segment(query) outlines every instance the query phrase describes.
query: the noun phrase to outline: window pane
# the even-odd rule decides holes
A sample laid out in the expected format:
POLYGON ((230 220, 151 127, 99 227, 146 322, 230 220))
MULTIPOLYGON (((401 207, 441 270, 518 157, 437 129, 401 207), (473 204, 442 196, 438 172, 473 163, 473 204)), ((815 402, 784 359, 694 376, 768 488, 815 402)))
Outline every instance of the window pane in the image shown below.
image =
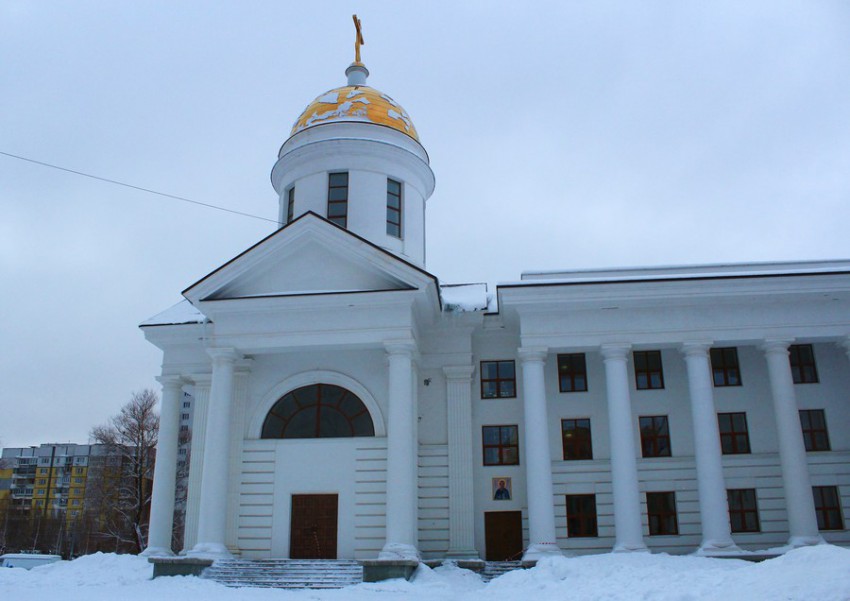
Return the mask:
POLYGON ((498 371, 496 362, 482 362, 481 365, 482 375, 482 379, 486 379, 488 380, 497 378, 498 371))
POLYGON ((498 363, 498 372, 500 378, 515 378, 515 365, 513 361, 503 361, 498 363))
POLYGON ((485 444, 492 445, 497 445, 499 442, 499 427, 483 427, 483 440, 485 444))
POLYGON ((388 208, 398 210, 400 207, 400 197, 389 194, 387 196, 387 204, 388 208))
POLYGON ((387 188, 388 192, 398 195, 400 195, 401 191, 401 184, 395 180, 389 179, 387 181, 387 188))
POLYGON ((342 217, 346 215, 347 211, 347 203, 330 203, 328 206, 328 217, 342 217))
POLYGON ((504 446, 504 444, 515 445, 518 441, 518 435, 517 428, 513 427, 502 427, 501 430, 501 442, 504 446))
POLYGON ((329 182, 331 186, 347 186, 348 180, 348 173, 331 173, 329 176, 329 182))
POLYGON ((500 463, 499 448, 497 447, 484 447, 484 465, 497 465, 500 463))
POLYGON ((329 201, 343 201, 347 200, 347 188, 330 188, 328 196, 329 201))
POLYGON ((514 381, 500 381, 500 391, 499 396, 505 398, 512 398, 516 396, 514 381))
POLYGON ((502 447, 502 464, 507 465, 514 465, 518 463, 518 449, 515 447, 502 447))
POLYGON ((301 411, 294 416, 289 422, 284 433, 284 438, 312 438, 316 436, 316 411, 314 406, 301 411))
POLYGON ((319 436, 324 438, 343 437, 353 436, 353 432, 352 428, 348 420, 339 412, 329 407, 322 407, 320 413, 319 436))

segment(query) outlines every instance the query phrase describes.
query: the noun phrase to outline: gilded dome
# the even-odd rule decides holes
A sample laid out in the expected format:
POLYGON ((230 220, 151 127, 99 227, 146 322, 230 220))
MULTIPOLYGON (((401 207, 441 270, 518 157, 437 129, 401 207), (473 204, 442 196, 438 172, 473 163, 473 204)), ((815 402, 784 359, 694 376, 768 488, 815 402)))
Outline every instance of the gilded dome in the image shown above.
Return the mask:
POLYGON ((331 90, 321 95, 308 105, 293 125, 290 136, 312 126, 337 122, 353 122, 372 123, 389 127, 406 134, 418 142, 419 140, 417 132, 405 110, 389 96, 373 88, 363 85, 348 85, 331 90))

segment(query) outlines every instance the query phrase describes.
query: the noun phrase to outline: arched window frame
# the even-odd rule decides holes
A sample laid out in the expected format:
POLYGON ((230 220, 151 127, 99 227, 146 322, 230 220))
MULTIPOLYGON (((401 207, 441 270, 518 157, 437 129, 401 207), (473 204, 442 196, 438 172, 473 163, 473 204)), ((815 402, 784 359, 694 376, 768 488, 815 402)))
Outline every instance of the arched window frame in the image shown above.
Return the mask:
MULTIPOLYGON (((266 416, 276 403, 287 393, 302 387, 317 384, 332 384, 348 390, 359 398, 367 408, 373 423, 375 437, 386 437, 386 423, 380 407, 371 392, 356 380, 342 373, 328 370, 314 370, 293 375, 278 383, 266 393, 254 412, 247 428, 246 438, 260 440, 262 433, 262 429, 266 416)), ((322 439, 262 439, 269 441, 293 440, 300 441, 322 439)))
POLYGON ((265 418, 262 435, 262 439, 296 439, 329 438, 374 437, 374 426, 367 408, 359 398, 347 389, 332 384, 320 383, 305 386, 291 391, 283 396, 272 408, 265 418))

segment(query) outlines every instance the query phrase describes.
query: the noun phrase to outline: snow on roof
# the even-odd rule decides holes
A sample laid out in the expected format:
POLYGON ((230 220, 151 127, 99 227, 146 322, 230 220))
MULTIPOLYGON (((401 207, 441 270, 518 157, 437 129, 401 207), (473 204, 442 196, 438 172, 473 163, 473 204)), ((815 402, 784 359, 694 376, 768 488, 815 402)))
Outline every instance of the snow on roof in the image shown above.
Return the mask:
POLYGON ((472 284, 440 285, 440 294, 446 311, 453 312, 469 312, 480 311, 495 312, 495 295, 487 294, 487 283, 470 283, 472 284))
POLYGON ((209 321, 207 317, 197 309, 187 300, 183 300, 173 306, 141 323, 140 327, 163 325, 172 325, 196 323, 204 323, 209 321))
POLYGON ((771 262, 692 265, 571 270, 567 271, 527 271, 522 273, 521 281, 502 284, 510 286, 546 283, 600 283, 618 281, 670 280, 696 278, 724 278, 816 274, 827 274, 846 271, 850 271, 850 261, 845 260, 825 261, 771 262))

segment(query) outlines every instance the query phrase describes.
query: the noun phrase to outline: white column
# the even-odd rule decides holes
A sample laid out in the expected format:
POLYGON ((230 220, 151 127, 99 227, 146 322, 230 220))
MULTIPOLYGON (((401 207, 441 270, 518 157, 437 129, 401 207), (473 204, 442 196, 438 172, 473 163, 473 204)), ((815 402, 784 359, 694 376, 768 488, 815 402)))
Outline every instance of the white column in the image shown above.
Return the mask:
POLYGON ((378 559, 396 560, 419 559, 419 554, 416 545, 417 519, 417 467, 416 440, 413 389, 413 352, 415 347, 411 340, 385 343, 389 363, 388 386, 387 479, 386 541, 378 559))
POLYGON ((192 427, 188 459, 189 463, 188 483, 184 532, 184 543, 183 554, 189 553, 197 542, 199 510, 200 506, 201 483, 203 471, 203 460, 206 436, 206 429, 211 381, 211 374, 193 374, 190 378, 194 385, 192 404, 193 408, 192 427))
POLYGON ((545 389, 544 364, 548 349, 537 347, 532 348, 524 347, 519 349, 518 354, 522 365, 524 422, 523 434, 525 454, 529 533, 529 544, 523 556, 523 561, 533 561, 545 556, 562 554, 557 544, 554 514, 554 498, 551 466, 552 462, 548 435, 549 429, 545 389))
POLYGON ((148 540, 148 544, 142 555, 147 556, 167 556, 174 555, 171 548, 174 510, 180 411, 183 379, 179 376, 171 375, 158 378, 162 386, 160 418, 151 504, 148 540))
POLYGON ((821 543, 823 540, 819 534, 805 448, 790 366, 788 348, 791 340, 766 340, 762 346, 766 357, 773 400, 779 445, 779 451, 789 526, 789 545, 795 547, 821 543))
POLYGON ((215 557, 230 556, 225 543, 226 531, 226 517, 228 478, 228 453, 230 446, 230 414, 232 402, 235 362, 239 356, 232 348, 215 348, 207 350, 212 359, 212 379, 207 418, 203 469, 201 484, 197 542, 190 553, 195 556, 215 557))
POLYGON ((612 485, 614 506, 615 538, 614 552, 646 551, 641 520, 641 507, 638 484, 635 441, 635 427, 631 407, 627 361, 630 345, 626 344, 607 344, 600 347, 605 366, 610 436, 612 485))
POLYGON ((475 549, 474 536, 472 419, 471 385, 474 368, 470 365, 443 367, 446 380, 447 416, 449 471, 449 548, 446 557, 460 559, 478 559, 479 555, 475 549))
POLYGON ((844 349, 848 357, 849 360, 850 358, 850 337, 848 337, 838 342, 840 343, 837 343, 844 349))
POLYGON ((702 540, 698 553, 708 555, 741 552, 732 540, 727 498, 722 463, 722 455, 718 423, 713 396, 713 385, 709 354, 709 343, 692 342, 683 344, 682 351, 686 361, 691 404, 702 532, 702 540))

